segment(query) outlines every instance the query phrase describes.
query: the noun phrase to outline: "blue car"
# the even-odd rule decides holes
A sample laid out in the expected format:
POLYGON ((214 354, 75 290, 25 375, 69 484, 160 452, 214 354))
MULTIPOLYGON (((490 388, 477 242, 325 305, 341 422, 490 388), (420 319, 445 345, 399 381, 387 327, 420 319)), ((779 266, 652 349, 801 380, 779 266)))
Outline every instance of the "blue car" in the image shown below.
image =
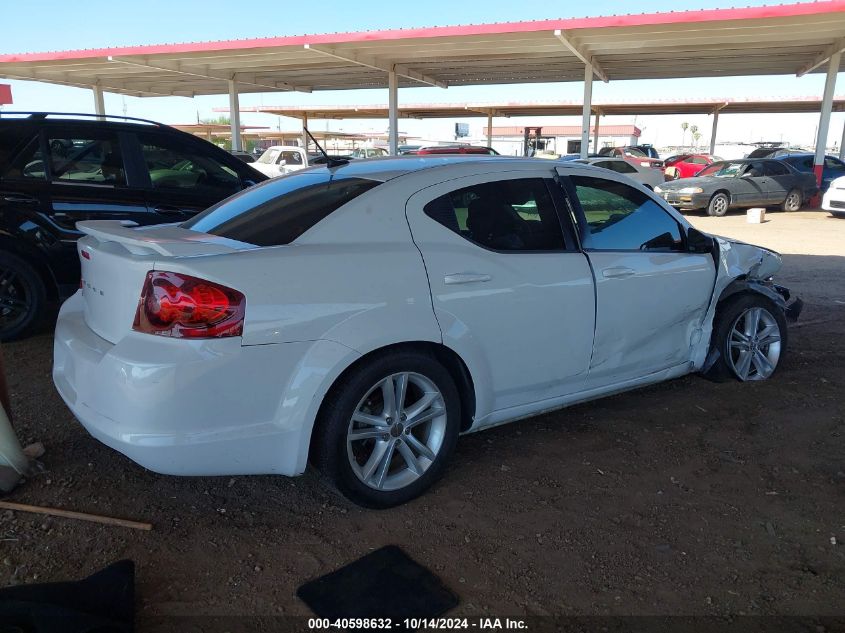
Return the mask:
MULTIPOLYGON (((822 193, 826 192, 829 187, 831 182, 838 177, 845 176, 845 163, 837 158, 832 156, 825 156, 823 171, 821 190, 822 193)), ((796 169, 802 172, 813 173, 814 155, 810 153, 802 153, 798 154, 790 154, 777 157, 776 159, 786 162, 796 169)))

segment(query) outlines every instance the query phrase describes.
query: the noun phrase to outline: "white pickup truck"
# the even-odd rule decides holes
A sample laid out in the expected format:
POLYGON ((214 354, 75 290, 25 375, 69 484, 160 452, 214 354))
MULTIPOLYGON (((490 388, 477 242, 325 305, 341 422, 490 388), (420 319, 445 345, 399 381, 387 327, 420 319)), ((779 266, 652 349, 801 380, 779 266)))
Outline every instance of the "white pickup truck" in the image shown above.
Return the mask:
POLYGON ((251 166, 272 178, 299 170, 309 166, 314 159, 302 147, 294 146, 270 146, 251 166))

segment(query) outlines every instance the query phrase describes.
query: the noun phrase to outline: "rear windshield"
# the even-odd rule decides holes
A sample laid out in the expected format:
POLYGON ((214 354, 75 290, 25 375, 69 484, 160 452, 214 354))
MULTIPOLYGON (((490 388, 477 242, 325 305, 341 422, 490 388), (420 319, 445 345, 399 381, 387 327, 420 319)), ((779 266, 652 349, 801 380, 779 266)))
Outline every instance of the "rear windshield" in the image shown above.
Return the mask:
POLYGON ((305 172, 267 181, 249 188, 215 205, 183 224, 182 227, 260 246, 273 246, 289 244, 338 208, 381 183, 375 180, 337 177, 327 171, 305 172))

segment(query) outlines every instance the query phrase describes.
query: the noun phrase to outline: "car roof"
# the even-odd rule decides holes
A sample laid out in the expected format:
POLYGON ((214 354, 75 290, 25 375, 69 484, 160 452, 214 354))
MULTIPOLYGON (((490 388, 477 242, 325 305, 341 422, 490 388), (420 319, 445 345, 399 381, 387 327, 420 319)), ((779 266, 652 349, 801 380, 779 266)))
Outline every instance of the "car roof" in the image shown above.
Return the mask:
POLYGON ((492 155, 442 155, 430 154, 428 155, 415 155, 362 159, 354 160, 339 166, 329 168, 325 166, 317 166, 309 169, 331 169, 336 175, 344 177, 363 178, 385 182, 404 175, 430 169, 460 165, 476 164, 489 166, 497 170, 507 171, 509 167, 532 165, 539 168, 548 169, 558 166, 572 167, 572 161, 551 161, 547 159, 496 156, 492 155))

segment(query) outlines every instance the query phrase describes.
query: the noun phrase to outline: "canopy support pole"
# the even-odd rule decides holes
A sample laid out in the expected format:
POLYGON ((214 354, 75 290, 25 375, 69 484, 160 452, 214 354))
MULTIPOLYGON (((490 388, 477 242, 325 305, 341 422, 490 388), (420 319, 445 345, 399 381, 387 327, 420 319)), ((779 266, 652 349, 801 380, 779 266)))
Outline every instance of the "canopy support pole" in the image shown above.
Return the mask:
POLYGON ((391 70, 388 74, 388 129, 389 151, 390 155, 394 156, 398 155, 398 80, 396 70, 391 70))
POLYGON ((711 156, 715 155, 715 149, 717 136, 718 122, 720 109, 715 109, 713 115, 709 152, 711 156))
POLYGON ((594 117, 593 147, 594 154, 599 152, 600 123, 600 119, 601 113, 597 110, 594 117))
POLYGON ((839 70, 841 58, 841 51, 836 51, 830 56, 822 102, 816 142, 814 165, 814 170, 819 188, 822 182, 823 167, 831 114, 837 74, 839 70))
POLYGON ((301 144, 303 149, 307 154, 309 139, 306 130, 308 127, 308 116, 306 112, 302 112, 302 127, 301 144))
POLYGON ((583 159, 588 157, 588 148, 590 132, 591 101, 592 95, 592 90, 593 68, 590 64, 585 64, 584 87, 582 117, 582 131, 581 138, 580 157, 583 159))
POLYGON ((104 92, 102 87, 98 85, 94 85, 91 89, 92 89, 94 100, 95 114, 101 116, 105 116, 104 96, 104 92))
POLYGON ((239 99, 236 82, 230 79, 228 82, 230 120, 231 138, 231 151, 243 151, 240 120, 239 99))
POLYGON ((845 160, 845 123, 843 123, 843 132, 839 150, 839 160, 845 160))
POLYGON ((487 141, 487 146, 492 148, 492 142, 493 134, 492 130, 493 126, 493 117, 492 113, 488 113, 487 118, 487 127, 486 131, 487 141))

